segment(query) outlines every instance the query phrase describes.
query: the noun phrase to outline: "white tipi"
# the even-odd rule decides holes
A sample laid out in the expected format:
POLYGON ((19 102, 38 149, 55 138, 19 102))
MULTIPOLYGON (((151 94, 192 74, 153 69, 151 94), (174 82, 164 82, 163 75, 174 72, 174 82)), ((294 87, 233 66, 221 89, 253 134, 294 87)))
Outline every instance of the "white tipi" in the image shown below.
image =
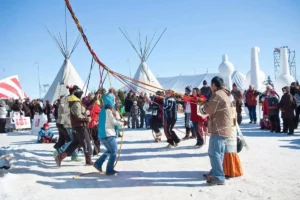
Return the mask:
POLYGON ((46 94, 44 98, 44 100, 49 100, 51 104, 52 103, 58 99, 60 98, 60 96, 69 94, 68 89, 65 87, 69 86, 76 85, 84 91, 86 91, 85 85, 84 83, 70 61, 70 58, 72 54, 76 48, 80 40, 80 36, 77 38, 70 52, 69 52, 68 48, 67 37, 67 31, 66 34, 66 43, 64 44, 62 40, 60 34, 58 39, 50 33, 48 29, 47 29, 50 35, 56 44, 58 48, 64 57, 65 59, 59 71, 49 89, 46 94))
POLYGON ((139 49, 136 48, 125 29, 124 30, 120 29, 120 30, 124 36, 128 41, 140 58, 141 59, 141 63, 138 68, 134 76, 134 79, 147 84, 154 86, 154 87, 147 86, 147 85, 132 81, 126 83, 132 88, 136 91, 145 93, 149 95, 150 93, 152 94, 159 90, 163 88, 159 82, 151 71, 146 62, 149 57, 159 41, 166 30, 165 28, 164 30, 153 46, 152 45, 153 40, 156 34, 156 31, 155 33, 150 41, 149 42, 147 37, 146 36, 145 43, 146 44, 142 44, 140 32, 139 35, 139 42, 138 40, 139 49))

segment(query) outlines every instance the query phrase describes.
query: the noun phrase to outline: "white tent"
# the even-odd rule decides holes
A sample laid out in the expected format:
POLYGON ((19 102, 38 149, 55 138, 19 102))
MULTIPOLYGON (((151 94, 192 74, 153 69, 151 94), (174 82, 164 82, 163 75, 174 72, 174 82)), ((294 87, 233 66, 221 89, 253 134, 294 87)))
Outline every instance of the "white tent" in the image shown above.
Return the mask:
MULTIPOLYGON (((163 88, 172 90, 179 93, 184 93, 185 91, 185 87, 189 86, 193 88, 195 87, 200 89, 203 85, 203 81, 206 80, 209 86, 213 77, 218 76, 222 77, 223 76, 218 73, 205 73, 207 74, 191 75, 184 76, 168 77, 159 77, 158 80, 162 86, 163 88)), ((246 89, 247 87, 245 83, 246 79, 245 75, 237 71, 235 71, 232 75, 232 83, 235 83, 239 89, 246 89)))
POLYGON ((58 99, 63 95, 68 95, 69 93, 67 88, 65 87, 76 85, 80 88, 85 92, 86 88, 84 83, 75 69, 69 59, 76 48, 80 40, 80 39, 79 35, 69 54, 68 46, 67 41, 66 39, 66 44, 63 44, 63 43, 60 37, 60 40, 53 36, 48 30, 49 33, 52 38, 61 52, 65 59, 59 71, 49 89, 46 94, 44 98, 44 100, 49 100, 51 104, 52 103, 58 99))
MULTIPOLYGON (((149 93, 153 93, 158 90, 163 88, 160 83, 153 74, 150 69, 147 65, 146 62, 158 42, 166 30, 167 29, 164 30, 158 39, 152 47, 152 42, 154 38, 155 34, 154 35, 151 40, 148 41, 146 36, 145 44, 142 44, 141 37, 139 33, 139 45, 138 50, 136 47, 133 43, 126 31, 124 28, 124 30, 120 30, 131 45, 141 59, 141 63, 138 68, 134 76, 134 79, 147 84, 154 86, 154 87, 147 86, 147 85, 132 81, 128 81, 126 82, 132 89, 141 93, 141 92, 149 94, 149 93)), ((129 88, 125 89, 129 91, 129 88)))

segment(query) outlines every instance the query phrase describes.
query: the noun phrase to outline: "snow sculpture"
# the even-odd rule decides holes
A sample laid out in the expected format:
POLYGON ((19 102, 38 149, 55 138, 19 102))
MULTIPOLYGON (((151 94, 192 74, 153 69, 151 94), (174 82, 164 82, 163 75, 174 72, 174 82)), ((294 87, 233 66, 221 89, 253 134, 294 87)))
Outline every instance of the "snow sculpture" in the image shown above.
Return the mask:
POLYGON ((281 98, 282 94, 282 88, 286 86, 290 86, 292 82, 294 82, 295 81, 293 77, 291 76, 290 71, 288 60, 288 55, 287 48, 285 47, 281 47, 280 50, 280 73, 278 77, 276 79, 274 84, 276 92, 280 95, 281 98))
POLYGON ((246 78, 246 82, 248 86, 250 85, 254 85, 255 90, 257 90, 263 92, 265 89, 265 87, 263 83, 265 81, 265 77, 266 78, 264 73, 260 68, 258 54, 260 51, 259 47, 255 47, 251 48, 251 68, 249 72, 247 73, 246 78))
POLYGON ((222 63, 220 64, 218 69, 221 75, 223 76, 224 80, 225 83, 229 90, 233 89, 232 88, 232 81, 231 77, 234 71, 234 67, 232 63, 229 60, 228 62, 228 57, 226 54, 222 56, 222 63))

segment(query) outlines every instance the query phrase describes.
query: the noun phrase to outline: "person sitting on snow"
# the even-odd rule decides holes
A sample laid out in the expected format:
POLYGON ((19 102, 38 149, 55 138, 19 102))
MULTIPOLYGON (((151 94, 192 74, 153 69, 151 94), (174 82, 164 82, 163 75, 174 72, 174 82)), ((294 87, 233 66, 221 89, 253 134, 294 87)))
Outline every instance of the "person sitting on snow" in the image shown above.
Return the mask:
POLYGON ((57 142, 56 138, 53 138, 54 136, 53 132, 50 129, 49 131, 49 127, 48 123, 45 123, 41 129, 38 134, 38 137, 37 142, 40 143, 55 143, 57 142))

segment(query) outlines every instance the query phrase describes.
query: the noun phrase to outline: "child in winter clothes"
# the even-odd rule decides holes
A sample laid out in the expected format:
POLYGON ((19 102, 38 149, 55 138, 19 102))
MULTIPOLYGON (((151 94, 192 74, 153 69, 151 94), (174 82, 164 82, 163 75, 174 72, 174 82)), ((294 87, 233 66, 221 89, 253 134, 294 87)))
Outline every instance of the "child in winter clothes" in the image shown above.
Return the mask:
POLYGON ((139 128, 139 122, 140 110, 137 104, 137 101, 135 101, 134 100, 133 105, 131 109, 132 126, 132 129, 139 128))
POLYGON ((271 132, 281 133, 280 132, 280 127, 279 110, 279 100, 276 95, 276 92, 273 90, 271 90, 270 95, 271 96, 267 99, 268 103, 268 115, 271 125, 271 132))
POLYGON ((57 142, 56 138, 53 138, 54 136, 53 132, 50 129, 49 131, 49 126, 47 122, 46 124, 44 124, 40 131, 39 130, 37 142, 40 143, 55 143, 57 142))

